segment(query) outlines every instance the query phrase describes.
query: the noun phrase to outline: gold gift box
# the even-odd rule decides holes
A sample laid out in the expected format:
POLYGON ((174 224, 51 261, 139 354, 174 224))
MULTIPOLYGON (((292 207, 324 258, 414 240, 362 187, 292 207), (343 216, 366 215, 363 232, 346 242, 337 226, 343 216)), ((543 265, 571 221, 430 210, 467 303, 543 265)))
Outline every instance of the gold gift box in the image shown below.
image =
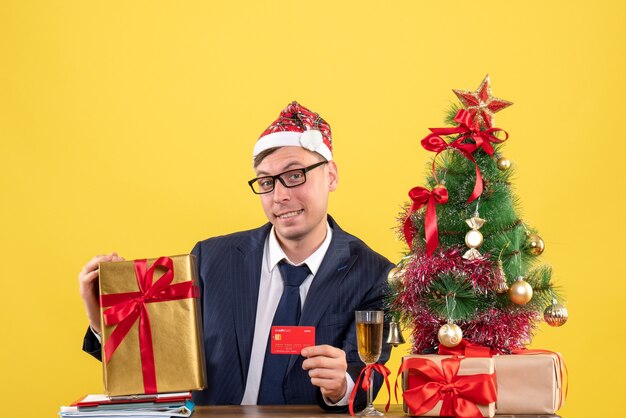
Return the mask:
MULTIPOLYGON (((494 374, 495 369, 493 358, 462 358, 457 375, 462 376, 466 375, 487 374, 494 374)), ((453 357, 449 355, 410 355, 403 357, 403 363, 406 359, 413 358, 424 358, 433 361, 441 368, 441 362, 444 359, 453 357)), ((487 405, 477 405, 477 406, 483 417, 493 417, 495 414, 495 403, 491 403, 487 405)), ((440 400, 434 408, 419 416, 440 416, 441 409, 443 402, 440 400)), ((405 392, 408 388, 408 382, 409 370, 403 372, 403 389, 405 392)), ((414 416, 407 406, 403 399, 403 410, 410 416, 414 416)))
POLYGON ((563 362, 557 353, 538 353, 534 354, 500 355, 494 357, 498 388, 498 398, 496 404, 496 410, 498 414, 553 414, 563 405, 565 393, 563 386, 563 362))
MULTIPOLYGON (((157 301, 145 304, 149 318, 154 356, 157 389, 158 393, 200 390, 205 387, 206 375, 199 300, 192 297, 166 301, 157 301)), ((139 340, 139 319, 137 319, 111 357, 109 361, 103 361, 103 374, 105 393, 110 396, 145 394, 139 340)), ((108 295, 140 291, 135 271, 134 261, 101 263, 99 277, 100 295, 108 295)), ((198 283, 196 272, 195 259, 193 255, 172 256, 174 277, 171 284, 193 281, 195 287, 198 283)), ((101 310, 102 342, 103 348, 117 325, 107 326, 104 321, 104 312, 109 308, 103 306, 101 310)), ((156 283, 166 270, 160 266, 155 269, 152 283, 156 283)), ((158 259, 148 259, 146 265, 147 270, 158 259)))

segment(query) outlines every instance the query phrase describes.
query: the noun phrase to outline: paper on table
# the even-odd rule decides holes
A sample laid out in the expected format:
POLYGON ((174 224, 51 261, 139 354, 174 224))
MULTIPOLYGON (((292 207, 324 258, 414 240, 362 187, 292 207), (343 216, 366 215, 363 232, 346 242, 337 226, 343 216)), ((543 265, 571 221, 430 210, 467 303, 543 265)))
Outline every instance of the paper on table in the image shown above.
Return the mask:
POLYGON ((102 410, 86 411, 79 411, 78 407, 74 406, 62 406, 59 415, 62 417, 85 417, 96 418, 100 417, 105 418, 142 418, 165 417, 177 417, 186 418, 190 416, 194 408, 194 403, 188 400, 185 405, 169 408, 165 408, 158 406, 152 408, 134 409, 102 410))
POLYGON ((166 402, 174 400, 186 400, 191 398, 191 392, 174 392, 170 393, 163 393, 152 395, 115 396, 114 398, 103 394, 90 394, 72 404, 71 406, 92 406, 104 404, 139 402, 148 402, 152 401, 157 402, 166 402))

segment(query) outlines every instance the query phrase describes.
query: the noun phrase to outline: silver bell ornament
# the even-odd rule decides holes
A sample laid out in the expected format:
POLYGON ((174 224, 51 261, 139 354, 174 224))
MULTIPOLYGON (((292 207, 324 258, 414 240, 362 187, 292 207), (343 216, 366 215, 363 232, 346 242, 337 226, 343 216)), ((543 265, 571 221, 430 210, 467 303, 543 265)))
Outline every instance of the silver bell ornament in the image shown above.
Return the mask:
POLYGON ((389 333, 387 338, 386 343, 396 347, 400 345, 405 343, 405 339, 404 339, 398 323, 392 320, 389 325, 389 333))

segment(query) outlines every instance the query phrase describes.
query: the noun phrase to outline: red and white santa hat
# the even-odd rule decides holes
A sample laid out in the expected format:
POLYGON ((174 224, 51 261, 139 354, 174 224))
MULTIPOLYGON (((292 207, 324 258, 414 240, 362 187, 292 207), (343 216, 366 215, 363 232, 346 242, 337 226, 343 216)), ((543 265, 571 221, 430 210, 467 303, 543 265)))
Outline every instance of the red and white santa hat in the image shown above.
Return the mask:
POLYGON ((289 146, 299 146, 322 155, 328 161, 332 160, 332 142, 331 129, 327 122, 318 115, 298 103, 294 100, 282 111, 279 116, 261 135, 255 145, 253 153, 253 159, 262 152, 271 148, 289 146))

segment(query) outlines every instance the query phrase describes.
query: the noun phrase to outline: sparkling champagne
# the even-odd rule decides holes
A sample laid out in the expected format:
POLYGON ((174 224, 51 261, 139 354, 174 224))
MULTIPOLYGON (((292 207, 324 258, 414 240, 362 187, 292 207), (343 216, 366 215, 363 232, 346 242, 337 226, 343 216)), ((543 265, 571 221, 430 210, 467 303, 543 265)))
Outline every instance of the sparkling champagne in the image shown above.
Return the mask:
POLYGON ((382 348, 383 322, 357 322, 357 334, 358 352, 361 359, 364 363, 369 364, 375 363, 379 358, 381 354, 382 348))
MULTIPOLYGON (((380 310, 370 310, 368 311, 355 311, 355 315, 357 344, 359 356, 363 362, 369 365, 376 363, 379 359, 382 349, 382 341, 384 312, 380 310)), ((373 401, 373 374, 370 374, 369 379, 370 379, 367 391, 367 406, 361 413, 360 417, 383 416, 384 414, 376 410, 372 403, 373 401)))

